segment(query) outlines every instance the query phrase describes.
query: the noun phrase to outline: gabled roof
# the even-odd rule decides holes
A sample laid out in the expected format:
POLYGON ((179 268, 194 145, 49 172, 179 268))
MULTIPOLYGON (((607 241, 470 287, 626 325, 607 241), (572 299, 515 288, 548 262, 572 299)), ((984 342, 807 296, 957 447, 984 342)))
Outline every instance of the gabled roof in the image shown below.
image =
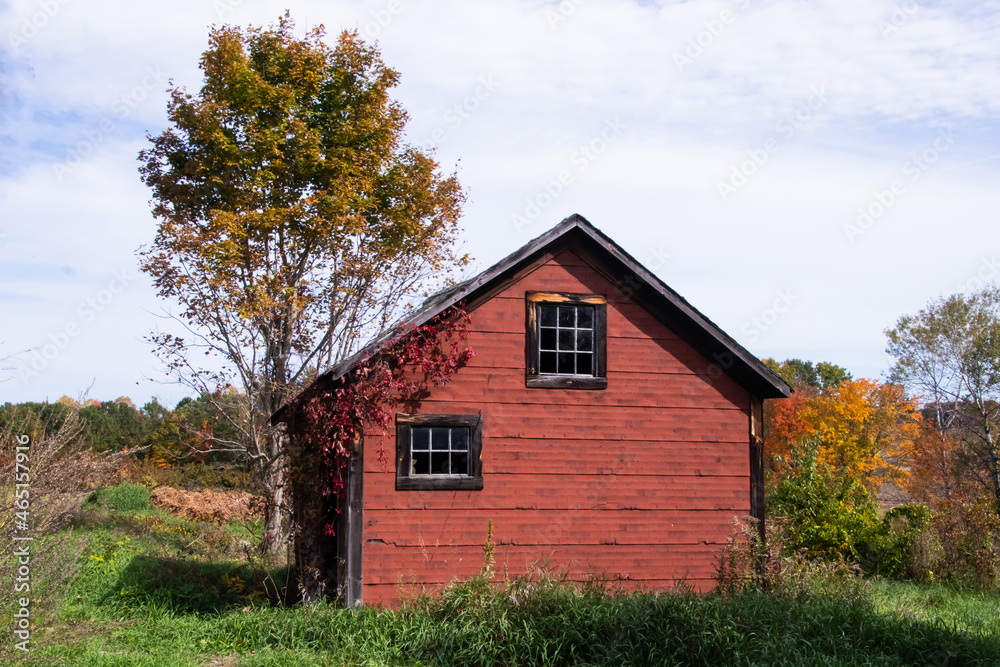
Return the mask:
POLYGON ((406 316, 358 352, 316 378, 312 384, 335 382, 368 357, 381 349, 403 331, 425 324, 452 306, 464 302, 469 312, 529 272, 565 250, 571 249, 634 300, 645 307, 686 342, 707 357, 721 372, 725 372, 752 393, 761 398, 787 397, 792 390, 787 383, 583 217, 575 214, 473 278, 463 281, 431 296, 415 311, 406 316))

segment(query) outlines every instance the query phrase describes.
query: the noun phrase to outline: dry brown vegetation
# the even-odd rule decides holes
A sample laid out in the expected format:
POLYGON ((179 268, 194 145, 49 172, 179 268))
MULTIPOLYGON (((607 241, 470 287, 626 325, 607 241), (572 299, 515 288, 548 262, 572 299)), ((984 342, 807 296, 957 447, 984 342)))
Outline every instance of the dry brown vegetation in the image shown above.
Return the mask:
POLYGON ((225 523, 235 518, 243 522, 262 515, 261 498, 240 490, 220 491, 207 490, 199 491, 191 491, 167 487, 161 487, 154 490, 150 498, 150 503, 176 515, 195 521, 204 522, 225 523))

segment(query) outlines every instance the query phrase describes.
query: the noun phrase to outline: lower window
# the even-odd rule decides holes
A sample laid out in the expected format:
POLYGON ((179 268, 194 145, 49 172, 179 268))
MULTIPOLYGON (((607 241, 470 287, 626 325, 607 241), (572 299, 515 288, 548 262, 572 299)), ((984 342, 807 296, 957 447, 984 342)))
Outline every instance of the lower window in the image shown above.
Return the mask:
POLYGON ((396 414, 397 436, 397 467, 396 486, 397 490, 418 489, 454 489, 477 490, 483 488, 481 461, 482 421, 480 414, 396 414))

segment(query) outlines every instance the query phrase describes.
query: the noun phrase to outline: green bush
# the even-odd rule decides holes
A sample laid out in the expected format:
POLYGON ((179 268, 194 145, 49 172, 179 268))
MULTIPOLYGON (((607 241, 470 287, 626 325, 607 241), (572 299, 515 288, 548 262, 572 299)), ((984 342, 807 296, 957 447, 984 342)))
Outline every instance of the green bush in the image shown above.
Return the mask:
POLYGON ((855 562, 840 555, 832 559, 809 558, 805 549, 788 549, 784 547, 787 521, 772 521, 766 524, 767 531, 766 544, 761 544, 756 521, 751 517, 744 517, 734 521, 736 530, 717 560, 716 587, 714 592, 728 598, 753 592, 765 592, 777 597, 793 599, 839 599, 845 601, 855 601, 863 598, 866 584, 861 567, 855 562))
POLYGON ((782 538, 785 553, 800 552, 811 558, 818 558, 828 561, 846 559, 860 565, 866 574, 899 579, 923 575, 924 566, 915 562, 928 537, 924 534, 930 526, 930 511, 923 505, 910 505, 893 508, 880 520, 877 506, 871 494, 858 479, 847 472, 826 466, 818 460, 818 442, 806 442, 792 449, 790 460, 785 463, 785 474, 772 495, 769 512, 784 519, 782 538))
POLYGON ((784 462, 785 473, 772 494, 768 509, 770 514, 785 517, 784 546, 788 551, 804 551, 808 557, 832 560, 842 556, 860 563, 866 544, 879 532, 880 524, 875 503, 870 493, 857 479, 843 470, 837 470, 824 465, 818 459, 819 442, 812 441, 792 448, 790 459, 784 462))
POLYGON ((865 542, 860 545, 861 563, 866 573, 898 579, 914 577, 914 566, 915 550, 918 540, 930 525, 930 510, 922 505, 906 505, 892 508, 886 513, 877 529, 870 534, 865 542))

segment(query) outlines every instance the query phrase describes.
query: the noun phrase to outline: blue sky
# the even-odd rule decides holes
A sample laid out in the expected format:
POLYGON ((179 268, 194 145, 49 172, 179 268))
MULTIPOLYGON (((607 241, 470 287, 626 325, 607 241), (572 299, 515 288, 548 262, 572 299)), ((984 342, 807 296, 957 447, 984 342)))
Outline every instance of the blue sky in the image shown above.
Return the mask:
MULTIPOLYGON (((410 113, 409 140, 434 147, 445 171, 456 167, 469 195, 462 238, 481 270, 574 212, 583 214, 758 356, 797 357, 841 363, 857 376, 880 377, 888 367, 882 330, 939 295, 976 288, 1000 274, 1000 245, 993 221, 1000 206, 1000 3, 948 4, 909 0, 658 2, 567 0, 562 2, 286 2, 301 31, 323 22, 332 36, 346 27, 378 41, 385 61, 403 75, 395 96, 410 113)), ((0 402, 76 396, 92 384, 91 397, 107 399, 127 394, 141 404, 154 394, 170 405, 185 392, 166 383, 143 336, 164 323, 156 317, 164 306, 136 265, 134 250, 156 230, 135 161, 149 134, 164 131, 167 80, 198 90, 198 63, 211 23, 272 24, 285 7, 252 0, 150 1, 13 0, 0 5, 0 305, 3 309, 0 355, 19 353, 13 377, 0 385, 0 402)))

